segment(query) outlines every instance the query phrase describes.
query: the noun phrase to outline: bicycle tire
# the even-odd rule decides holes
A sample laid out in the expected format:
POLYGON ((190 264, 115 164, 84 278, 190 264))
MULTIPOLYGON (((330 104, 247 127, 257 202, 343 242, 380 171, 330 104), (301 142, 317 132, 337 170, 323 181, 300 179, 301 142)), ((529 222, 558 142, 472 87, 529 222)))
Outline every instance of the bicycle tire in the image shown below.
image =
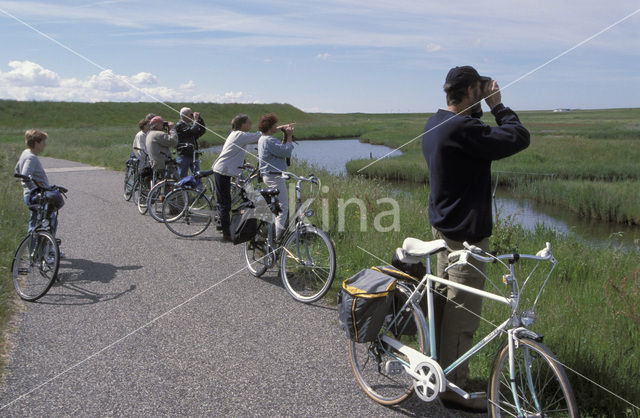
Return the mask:
POLYGON ((150 190, 146 201, 147 211, 152 218, 158 222, 163 222, 162 211, 163 202, 167 195, 173 190, 177 180, 171 179, 166 179, 157 183, 150 190))
POLYGON ((16 250, 12 264, 12 273, 14 286, 19 297, 27 301, 35 301, 45 295, 51 287, 56 279, 59 266, 60 251, 57 243, 53 235, 46 231, 38 231, 25 237, 16 250), (32 241, 35 236, 36 242, 33 246, 32 241))
POLYGON ((250 274, 256 277, 262 276, 267 270, 269 266, 269 262, 268 258, 273 256, 267 253, 268 249, 267 241, 268 233, 268 223, 259 220, 256 235, 252 239, 244 243, 244 255, 248 270, 250 274))
POLYGON ((519 406, 515 402, 512 388, 509 367, 509 348, 506 341, 497 352, 492 366, 488 392, 489 408, 492 417, 512 416, 519 416, 572 417, 578 417, 579 413, 573 392, 564 369, 550 349, 543 344, 528 338, 518 338, 514 353, 514 365, 516 374, 514 383, 519 406), (546 410, 545 407, 552 407, 552 410, 546 410))
POLYGON ((165 224, 170 231, 179 236, 187 238, 197 236, 206 230, 211 223, 213 215, 213 207, 211 202, 203 191, 189 188, 181 188, 171 191, 165 198, 162 207, 161 214, 165 224))
MULTIPOLYGON (((394 373, 389 371, 384 367, 392 361, 400 361, 408 363, 406 356, 378 339, 373 342, 360 343, 353 341, 349 341, 348 348, 351 365, 357 381, 366 394, 375 401, 386 406, 395 405, 408 399, 414 392, 414 379, 403 370, 394 373)), ((387 330, 385 325, 380 335, 388 335, 394 339, 398 339, 404 344, 412 347, 424 354, 429 354, 428 341, 427 322, 419 306, 411 302, 394 326, 387 330)), ((395 318, 396 310, 401 308, 411 294, 410 288, 402 285, 399 281, 397 286, 393 312, 395 318)))
POLYGON ((133 194, 133 187, 135 183, 135 169, 131 166, 127 166, 127 170, 125 171, 124 184, 124 192, 123 194, 125 201, 129 201, 133 194))
POLYGON ((280 273, 285 289, 295 300, 305 303, 312 303, 323 297, 328 291, 334 279, 336 267, 336 259, 334 247, 331 241, 324 231, 312 226, 302 226, 287 237, 281 250, 280 263, 280 273))
POLYGON ((137 208, 140 214, 144 215, 147 211, 147 196, 149 192, 149 184, 145 181, 139 180, 134 187, 134 199, 136 203, 137 208))

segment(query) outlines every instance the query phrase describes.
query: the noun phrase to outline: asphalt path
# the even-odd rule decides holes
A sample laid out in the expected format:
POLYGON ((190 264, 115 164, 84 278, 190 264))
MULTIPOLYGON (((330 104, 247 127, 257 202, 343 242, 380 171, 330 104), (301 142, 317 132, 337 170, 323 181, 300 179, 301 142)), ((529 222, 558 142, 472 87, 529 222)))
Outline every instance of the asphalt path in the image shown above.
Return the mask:
POLYGON ((0 395, 0 416, 410 416, 467 416, 441 408, 437 403, 424 404, 415 397, 397 407, 384 407, 370 400, 359 387, 350 368, 344 332, 339 329, 335 307, 322 303, 307 305, 294 301, 285 291, 275 270, 258 279, 246 272, 241 247, 223 243, 213 227, 197 238, 181 239, 147 215, 142 217, 132 203, 122 200, 122 174, 64 160, 41 158, 51 183, 69 188, 67 204, 60 210, 58 235, 65 258, 61 260, 58 283, 37 303, 18 302, 22 308, 17 315, 0 395))

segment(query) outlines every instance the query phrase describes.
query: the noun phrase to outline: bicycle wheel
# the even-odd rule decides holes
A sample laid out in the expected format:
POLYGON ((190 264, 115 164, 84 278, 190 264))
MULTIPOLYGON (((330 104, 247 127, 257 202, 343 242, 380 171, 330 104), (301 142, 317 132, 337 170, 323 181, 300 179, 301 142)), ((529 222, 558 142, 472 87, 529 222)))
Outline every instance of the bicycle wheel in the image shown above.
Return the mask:
POLYGON ((124 182, 124 199, 128 202, 131 198, 133 193, 133 189, 135 181, 135 172, 134 167, 128 166, 125 173, 124 182))
POLYGON ((265 273, 270 264, 272 255, 268 253, 267 236, 268 238, 268 223, 259 220, 256 236, 252 239, 244 243, 244 254, 248 269, 251 274, 256 277, 259 277, 265 273))
POLYGON ((285 288, 292 297, 300 302, 309 303, 319 300, 327 293, 333 281, 336 267, 336 260, 334 248, 332 243, 324 231, 312 226, 302 226, 286 238, 282 250, 280 260, 280 267, 281 277, 285 288))
POLYGON ((169 193, 164 200, 161 214, 165 224, 170 231, 179 236, 184 237, 193 237, 198 235, 205 231, 211 223, 213 214, 213 206, 203 191, 199 191, 195 189, 187 188, 183 189, 177 189, 169 193))
POLYGON ((45 295, 55 281, 59 266, 59 248, 55 239, 49 232, 43 231, 38 231, 27 236, 21 243, 16 251, 12 264, 12 273, 14 286, 19 296, 23 299, 29 301, 34 301, 45 295))
POLYGON ((177 180, 167 179, 156 184, 149 192, 147 199, 147 210, 153 219, 159 222, 163 222, 162 213, 163 202, 167 194, 171 192, 174 188, 177 180))
POLYGON ((140 180, 135 183, 134 189, 134 200, 136 203, 139 213, 144 215, 147 211, 147 198, 149 191, 149 185, 146 181, 140 180))
POLYGON ((512 416, 576 417, 580 415, 579 414, 573 392, 562 365, 558 362, 553 353, 543 344, 527 338, 518 338, 516 346, 513 353, 515 374, 513 383, 510 376, 509 349, 506 343, 498 350, 493 364, 489 386, 489 399, 490 411, 493 417, 512 416))
MULTIPOLYGON (((410 375, 406 373, 402 365, 409 365, 409 361, 406 356, 379 340, 372 342, 360 343, 349 341, 349 352, 352 369, 359 384, 368 396, 377 402, 384 405, 394 405, 404 401, 412 395, 415 381, 410 375)), ((429 352, 427 325, 424 315, 417 304, 409 304, 392 326, 384 325, 382 335, 387 335, 425 354, 429 352)), ((393 311, 394 315, 404 305, 411 293, 410 289, 398 283, 393 311)))

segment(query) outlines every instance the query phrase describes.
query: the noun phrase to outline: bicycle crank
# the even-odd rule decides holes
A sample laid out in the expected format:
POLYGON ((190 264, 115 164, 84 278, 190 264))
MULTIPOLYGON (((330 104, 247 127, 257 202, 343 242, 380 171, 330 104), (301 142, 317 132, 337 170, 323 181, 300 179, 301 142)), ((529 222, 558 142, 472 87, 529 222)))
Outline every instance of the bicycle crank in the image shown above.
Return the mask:
MULTIPOLYGON (((414 369, 415 374, 421 378, 414 382, 414 389, 419 398, 426 402, 430 402, 437 398, 437 397, 440 392, 441 383, 442 383, 439 372, 432 362, 421 362, 414 369)), ((441 369, 440 373, 442 373, 441 369)))

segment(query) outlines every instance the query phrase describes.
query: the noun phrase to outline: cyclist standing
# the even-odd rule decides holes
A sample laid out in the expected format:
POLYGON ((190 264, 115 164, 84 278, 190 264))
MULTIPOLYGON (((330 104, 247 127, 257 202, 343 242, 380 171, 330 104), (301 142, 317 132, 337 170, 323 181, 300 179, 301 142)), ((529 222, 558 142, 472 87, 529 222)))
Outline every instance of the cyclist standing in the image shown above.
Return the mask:
POLYGON ((276 218, 276 242, 280 239, 285 229, 288 213, 288 196, 285 179, 278 175, 270 173, 287 171, 287 163, 286 159, 291 157, 294 147, 293 142, 293 132, 294 128, 293 124, 284 125, 280 127, 276 126, 278 119, 274 113, 264 114, 260 119, 258 127, 262 135, 259 140, 258 145, 258 149, 259 169, 266 186, 278 188, 279 193, 278 197, 281 209, 281 213, 276 218), (284 140, 281 141, 273 136, 280 128, 284 133, 284 140))
MULTIPOLYGON (((46 147, 48 136, 46 132, 34 129, 30 129, 25 132, 25 141, 28 148, 23 151, 15 167, 15 172, 26 176, 30 176, 35 184, 30 184, 23 180, 22 183, 24 200, 31 213, 27 232, 29 233, 35 228, 37 220, 37 211, 31 209, 31 204, 30 200, 31 196, 31 190, 36 186, 49 186, 48 178, 38 156, 46 147)), ((52 211, 50 221, 51 233, 55 236, 58 224, 56 211, 52 211)), ((60 253, 61 258, 64 254, 60 253)))
POLYGON ((165 162, 171 155, 171 148, 175 148, 178 142, 176 131, 172 122, 165 123, 161 116, 154 116, 149 122, 149 131, 146 136, 146 148, 149 156, 151 167, 161 175, 165 167, 165 162))
POLYGON ((149 130, 149 121, 156 115, 149 113, 145 118, 141 119, 138 123, 139 131, 134 138, 133 145, 133 152, 138 159, 141 163, 140 169, 144 167, 142 166, 146 161, 146 157, 145 153, 147 152, 146 147, 146 136, 149 130), (143 152, 135 148, 143 150, 143 152))
POLYGON ((181 152, 179 149, 176 160, 177 164, 179 177, 183 178, 189 175, 189 169, 191 169, 193 174, 200 170, 199 163, 193 159, 193 152, 198 150, 198 140, 205 132, 205 123, 199 112, 193 112, 189 107, 183 107, 180 111, 180 119, 175 125, 178 138, 178 147, 185 145, 192 145, 184 148, 181 152))
MULTIPOLYGON (((426 122, 422 142, 423 154, 428 166, 430 187, 428 212, 434 238, 445 240, 452 251, 462 249, 464 240, 487 251, 492 228, 491 191, 491 162, 514 154, 528 147, 530 140, 529 132, 520 122, 516 114, 501 103, 501 94, 497 83, 488 77, 481 77, 473 67, 464 66, 451 69, 447 75, 444 87, 448 108, 440 110, 426 122), (479 119, 482 114, 481 103, 483 98, 490 108, 498 126, 490 127, 479 119)), ((482 297, 442 285, 436 285, 436 291, 443 296, 434 298, 435 317, 439 362, 444 368, 471 348, 473 336, 479 324, 482 297)), ((448 264, 448 252, 439 252, 437 266, 438 276, 479 289, 484 288, 484 278, 472 265, 443 272, 448 264)), ((448 407, 472 410, 487 410, 486 399, 465 400, 454 392, 441 393, 442 402, 448 407)), ((464 363, 451 372, 447 378, 461 388, 467 384, 468 363, 464 363)), ((484 263, 471 260, 477 269, 484 272, 484 263)))
POLYGON ((212 167, 215 177, 216 197, 218 210, 224 241, 231 241, 230 230, 230 219, 229 215, 231 208, 231 177, 236 177, 241 175, 247 145, 257 143, 262 134, 259 132, 248 132, 251 129, 252 123, 248 115, 244 114, 239 114, 233 118, 231 123, 232 127, 232 131, 228 136, 224 144, 221 152, 212 167))

